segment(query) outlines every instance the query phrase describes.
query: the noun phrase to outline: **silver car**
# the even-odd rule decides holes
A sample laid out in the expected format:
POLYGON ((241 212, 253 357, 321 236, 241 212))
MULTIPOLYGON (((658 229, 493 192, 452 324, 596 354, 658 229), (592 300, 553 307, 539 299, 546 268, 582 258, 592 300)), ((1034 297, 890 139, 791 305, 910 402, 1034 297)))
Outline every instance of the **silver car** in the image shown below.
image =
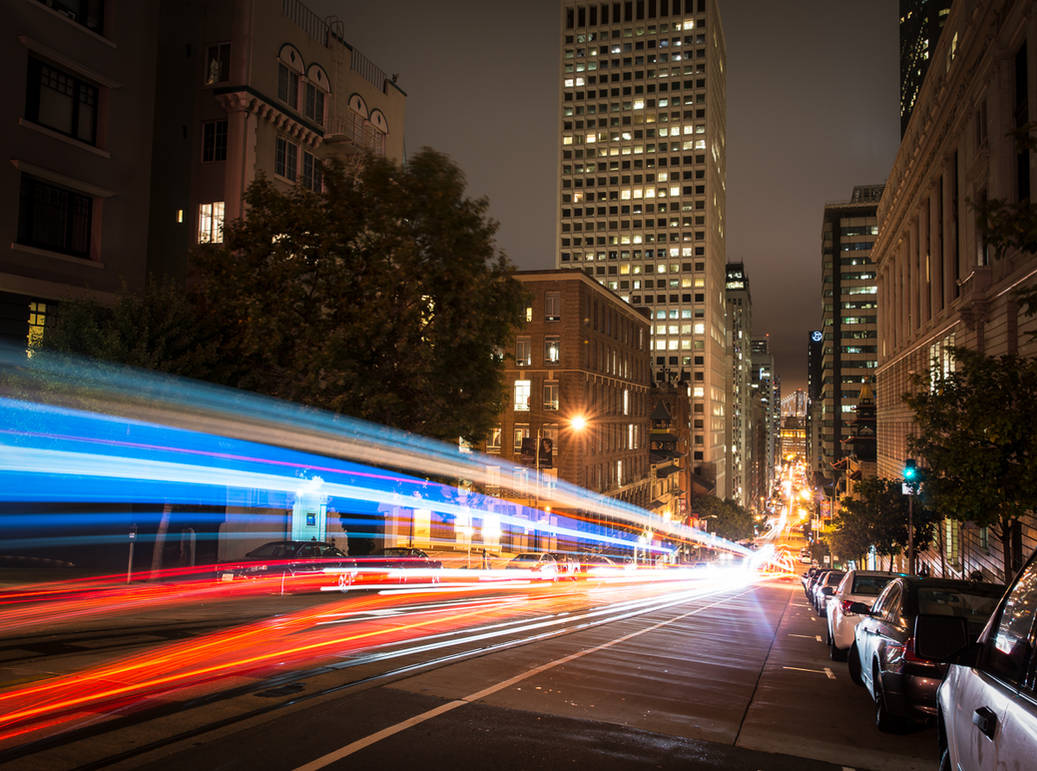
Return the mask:
POLYGON ((1025 769, 1037 766, 1037 691, 1035 610, 1037 606, 1037 555, 1036 551, 996 607, 977 641, 973 642, 966 625, 960 619, 926 615, 920 616, 915 628, 916 646, 922 654, 948 663, 948 671, 937 695, 937 725, 942 769, 1025 769))

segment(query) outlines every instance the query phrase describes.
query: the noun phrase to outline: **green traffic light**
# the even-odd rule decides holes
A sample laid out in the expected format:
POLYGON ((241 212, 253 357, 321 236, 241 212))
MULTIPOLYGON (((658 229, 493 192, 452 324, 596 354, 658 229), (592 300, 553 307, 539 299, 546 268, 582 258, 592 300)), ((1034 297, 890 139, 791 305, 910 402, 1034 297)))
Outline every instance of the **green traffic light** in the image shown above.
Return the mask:
POLYGON ((914 459, 909 459, 904 462, 903 477, 906 481, 914 480, 917 476, 917 468, 914 459))

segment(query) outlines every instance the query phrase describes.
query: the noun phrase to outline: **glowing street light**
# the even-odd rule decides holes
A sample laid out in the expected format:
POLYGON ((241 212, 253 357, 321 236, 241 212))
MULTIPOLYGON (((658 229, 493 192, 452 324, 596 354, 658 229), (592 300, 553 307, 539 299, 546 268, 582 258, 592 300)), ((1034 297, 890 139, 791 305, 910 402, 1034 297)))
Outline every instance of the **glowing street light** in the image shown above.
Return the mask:
POLYGON ((576 415, 570 419, 570 425, 572 429, 577 432, 581 432, 587 428, 587 420, 585 416, 581 415, 576 415))

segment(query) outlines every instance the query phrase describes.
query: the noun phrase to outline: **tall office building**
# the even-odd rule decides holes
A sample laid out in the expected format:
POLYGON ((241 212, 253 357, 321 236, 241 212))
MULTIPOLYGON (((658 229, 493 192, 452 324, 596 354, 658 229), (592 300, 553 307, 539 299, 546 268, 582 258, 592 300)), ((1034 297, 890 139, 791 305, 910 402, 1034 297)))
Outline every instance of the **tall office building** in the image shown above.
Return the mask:
POLYGON ((652 364, 655 379, 687 381, 692 390, 692 461, 695 473, 715 481, 716 494, 727 497, 726 460, 727 393, 730 374, 724 300, 725 264, 725 43, 716 0, 659 0, 593 3, 564 0, 561 7, 562 56, 559 71, 559 172, 557 246, 559 268, 584 271, 637 308, 648 309, 652 318, 652 364))
POLYGON ((951 6, 951 0, 900 0, 899 36, 900 48, 900 113, 901 137, 905 133, 938 40, 951 6))
POLYGON ((876 211, 884 186, 856 186, 848 202, 826 204, 824 209, 822 240, 822 317, 823 343, 821 367, 821 446, 820 469, 829 479, 836 475, 832 465, 843 457, 848 423, 852 419, 863 384, 873 386, 877 362, 877 278, 871 252, 878 233, 876 211))
POLYGON ((783 417, 791 416, 805 418, 807 414, 808 406, 808 401, 807 394, 803 389, 799 388, 781 398, 781 413, 783 417))
POLYGON ((742 263, 728 263, 727 268, 726 297, 728 317, 729 346, 731 359, 731 383, 728 410, 729 419, 728 464, 729 495, 741 505, 747 507, 751 504, 750 486, 748 480, 748 467, 752 456, 751 413, 751 388, 752 372, 751 349, 751 298, 748 276, 742 263))
POLYGON ((811 330, 808 337, 808 406, 806 426, 807 442, 806 458, 809 471, 815 475, 820 469, 821 445, 821 414, 822 410, 821 393, 822 372, 821 367, 824 336, 822 330, 811 330))
POLYGON ((750 386, 753 401, 758 407, 758 413, 754 413, 754 452, 751 460, 753 484, 752 495, 754 504, 758 504, 758 511, 762 511, 763 505, 770 496, 771 484, 774 478, 776 460, 779 449, 780 409, 774 374, 774 359, 769 347, 769 337, 765 335, 751 339, 751 364, 752 368, 750 386))

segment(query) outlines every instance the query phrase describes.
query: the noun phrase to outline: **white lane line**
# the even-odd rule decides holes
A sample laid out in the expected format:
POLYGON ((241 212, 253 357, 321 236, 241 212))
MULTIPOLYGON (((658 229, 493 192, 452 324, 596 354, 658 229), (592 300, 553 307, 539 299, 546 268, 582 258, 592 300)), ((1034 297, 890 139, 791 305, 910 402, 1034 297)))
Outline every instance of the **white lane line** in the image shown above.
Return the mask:
POLYGON ((831 679, 835 679, 835 676, 829 668, 821 669, 804 668, 791 666, 784 666, 781 668, 788 670, 800 671, 821 674, 827 674, 831 679))
POLYGON ((829 679, 836 679, 836 677, 832 670, 828 667, 824 667, 824 671, 826 675, 829 679))
POLYGON ((691 611, 627 634, 615 639, 587 649, 581 650, 539 666, 458 700, 452 701, 400 722, 344 746, 295 769, 295 771, 317 771, 384 739, 445 713, 509 687, 528 678, 587 655, 597 652, 694 615, 752 591, 754 587, 731 597, 726 597, 691 611))
POLYGON ((788 633, 788 636, 801 638, 812 639, 816 636, 813 635, 808 635, 792 633, 788 633))
POLYGON ((822 642, 822 639, 820 635, 815 635, 815 638, 818 643, 822 642))

